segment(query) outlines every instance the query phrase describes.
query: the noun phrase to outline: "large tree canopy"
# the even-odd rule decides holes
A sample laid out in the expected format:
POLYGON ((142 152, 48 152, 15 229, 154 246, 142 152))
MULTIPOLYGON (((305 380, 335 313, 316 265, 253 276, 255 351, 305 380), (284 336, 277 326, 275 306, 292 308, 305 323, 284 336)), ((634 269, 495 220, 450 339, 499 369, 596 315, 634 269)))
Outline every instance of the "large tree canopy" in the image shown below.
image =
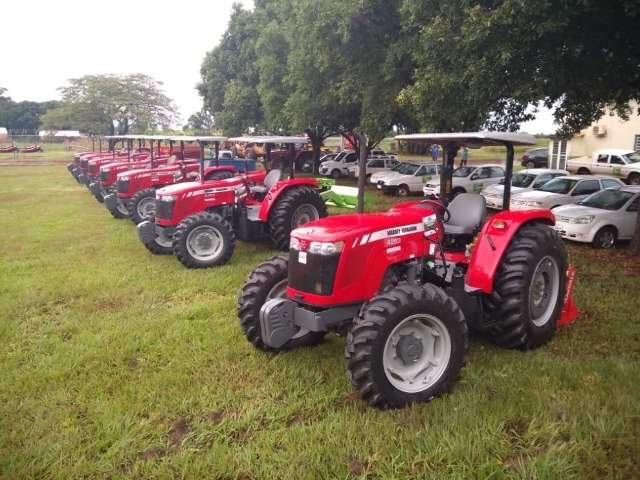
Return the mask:
POLYGON ((43 125, 49 128, 58 128, 71 127, 93 133, 125 134, 131 131, 143 131, 161 126, 166 129, 177 118, 176 108, 171 100, 164 94, 161 83, 144 74, 132 74, 130 75, 91 75, 69 80, 69 85, 60 89, 64 101, 59 108, 49 111, 43 118, 43 125))
POLYGON ((39 129, 41 122, 41 118, 47 111, 59 106, 59 102, 55 101, 42 102, 24 101, 16 102, 6 95, 7 89, 0 87, 0 126, 4 127, 15 132, 21 131, 28 132, 32 132, 39 129))

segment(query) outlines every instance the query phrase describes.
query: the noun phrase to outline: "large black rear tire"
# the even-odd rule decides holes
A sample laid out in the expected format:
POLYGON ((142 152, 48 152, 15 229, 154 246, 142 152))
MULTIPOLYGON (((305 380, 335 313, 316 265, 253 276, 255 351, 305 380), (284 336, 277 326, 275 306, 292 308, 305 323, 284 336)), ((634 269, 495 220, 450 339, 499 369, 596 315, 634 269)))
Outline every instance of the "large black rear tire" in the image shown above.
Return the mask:
POLYGON ((300 332, 282 346, 277 349, 266 346, 262 339, 259 318, 260 309, 265 302, 273 298, 282 298, 286 293, 286 288, 288 281, 288 256, 282 255, 273 257, 269 260, 261 264, 250 273, 238 296, 237 309, 241 327, 248 341, 257 348, 266 351, 282 351, 303 346, 312 346, 321 343, 325 334, 321 332, 300 332))
POLYGON ((235 247, 235 234, 231 224, 218 213, 203 212, 186 217, 176 228, 173 237, 173 251, 183 265, 189 268, 207 268, 222 265, 228 262, 232 255, 235 247))
POLYGON ((502 259, 494 280, 494 292, 485 299, 486 323, 479 325, 479 330, 485 333, 497 344, 503 347, 525 350, 537 348, 549 341, 555 335, 557 322, 563 306, 566 284, 567 257, 564 245, 558 233, 549 226, 539 223, 525 225, 516 233, 502 259))
POLYGON ((136 225, 144 221, 153 219, 155 216, 155 199, 156 193, 154 188, 148 188, 137 192, 133 195, 128 203, 128 209, 130 218, 136 225), (150 208, 150 198, 153 202, 153 208, 150 208))
POLYGON ((276 248, 284 251, 288 250, 291 231, 310 221, 316 220, 327 216, 327 209, 323 199, 316 190, 308 186, 293 187, 283 192, 272 209, 269 216, 269 229, 272 241, 276 248))
POLYGON ((399 408, 415 402, 426 402, 451 390, 465 364, 468 347, 468 331, 464 316, 456 302, 441 289, 431 284, 421 286, 404 284, 396 287, 373 298, 363 306, 347 338, 346 348, 347 370, 353 384, 366 402, 377 408, 399 408))

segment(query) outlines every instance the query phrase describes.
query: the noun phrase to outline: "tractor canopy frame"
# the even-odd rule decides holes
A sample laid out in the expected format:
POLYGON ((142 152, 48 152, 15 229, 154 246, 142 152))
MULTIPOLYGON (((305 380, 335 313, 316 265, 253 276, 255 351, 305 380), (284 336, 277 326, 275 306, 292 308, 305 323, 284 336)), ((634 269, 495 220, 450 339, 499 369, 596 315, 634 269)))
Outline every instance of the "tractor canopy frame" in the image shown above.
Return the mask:
POLYGON ((309 141, 308 137, 296 136, 241 136, 237 137, 229 138, 229 141, 239 143, 255 143, 265 145, 265 168, 267 171, 271 169, 271 151, 274 145, 280 144, 284 144, 287 146, 289 159, 289 173, 292 180, 295 176, 295 146, 307 144, 309 141))
POLYGON ((525 133, 495 132, 481 132, 437 133, 423 133, 400 135, 396 136, 394 140, 426 145, 435 144, 442 146, 443 154, 440 184, 440 198, 446 205, 450 200, 452 189, 452 178, 454 167, 454 160, 460 147, 477 148, 488 146, 504 146, 506 150, 505 173, 502 210, 509 210, 511 191, 511 183, 513 171, 514 155, 514 145, 536 145, 536 140, 532 135, 525 133))

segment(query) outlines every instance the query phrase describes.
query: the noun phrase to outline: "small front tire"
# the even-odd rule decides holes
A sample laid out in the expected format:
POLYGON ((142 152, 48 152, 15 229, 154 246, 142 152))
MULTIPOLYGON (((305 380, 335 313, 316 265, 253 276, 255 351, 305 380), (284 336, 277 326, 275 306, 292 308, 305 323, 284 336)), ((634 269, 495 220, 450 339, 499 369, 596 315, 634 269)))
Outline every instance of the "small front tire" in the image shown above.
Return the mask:
POLYGON ((456 382, 465 363, 468 346, 468 331, 464 316, 456 302, 441 289, 431 284, 419 285, 401 285, 375 297, 364 305, 347 337, 346 353, 348 373, 354 386, 366 402, 377 408, 400 408, 412 403, 428 401, 449 391, 456 382))
POLYGON ((131 198, 128 204, 128 210, 130 218, 136 225, 144 221, 153 219, 155 216, 155 199, 156 193, 154 188, 137 191, 131 198))
POLYGON ((288 258, 285 254, 273 257, 269 260, 261 264, 250 273, 244 285, 240 291, 237 303, 237 309, 240 325, 248 341, 258 349, 266 351, 281 351, 303 346, 313 346, 322 342, 325 334, 321 332, 299 331, 287 342, 277 349, 267 346, 262 340, 259 316, 262 305, 268 300, 275 298, 284 298, 286 294, 286 289, 288 282, 288 258))
POLYGON ((173 238, 173 250, 180 262, 188 268, 207 268, 222 265, 228 262, 232 255, 235 247, 235 234, 230 223, 217 213, 204 212, 186 217, 176 228, 173 238))

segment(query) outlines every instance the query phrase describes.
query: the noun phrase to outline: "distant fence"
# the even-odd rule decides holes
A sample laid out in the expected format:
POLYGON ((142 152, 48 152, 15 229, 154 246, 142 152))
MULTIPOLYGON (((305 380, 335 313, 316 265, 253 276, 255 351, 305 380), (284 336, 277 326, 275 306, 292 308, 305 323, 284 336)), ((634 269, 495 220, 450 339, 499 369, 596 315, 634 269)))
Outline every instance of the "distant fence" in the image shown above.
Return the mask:
POLYGON ((70 151, 87 150, 91 148, 92 144, 92 139, 88 137, 71 137, 40 136, 38 132, 22 133, 16 133, 13 131, 9 131, 9 135, 7 137, 0 139, 0 144, 14 144, 18 146, 22 146, 36 144, 60 144, 64 146, 63 148, 70 151))

